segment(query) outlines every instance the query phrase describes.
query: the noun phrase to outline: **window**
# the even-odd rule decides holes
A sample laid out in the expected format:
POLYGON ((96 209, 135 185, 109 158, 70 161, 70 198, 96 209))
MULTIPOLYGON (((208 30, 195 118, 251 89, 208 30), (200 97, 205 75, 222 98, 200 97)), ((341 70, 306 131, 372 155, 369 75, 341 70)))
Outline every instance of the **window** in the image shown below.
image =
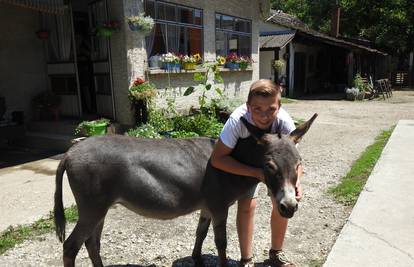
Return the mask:
POLYGON ((190 7, 154 0, 144 0, 144 7, 146 15, 150 15, 155 21, 155 26, 151 35, 146 37, 146 47, 149 58, 150 56, 163 54, 169 52, 177 53, 185 55, 202 54, 203 48, 202 44, 203 42, 203 14, 202 10, 190 7))
POLYGON ((216 55, 226 56, 227 55, 234 52, 240 56, 251 56, 252 46, 251 21, 244 19, 226 15, 216 13, 216 55))

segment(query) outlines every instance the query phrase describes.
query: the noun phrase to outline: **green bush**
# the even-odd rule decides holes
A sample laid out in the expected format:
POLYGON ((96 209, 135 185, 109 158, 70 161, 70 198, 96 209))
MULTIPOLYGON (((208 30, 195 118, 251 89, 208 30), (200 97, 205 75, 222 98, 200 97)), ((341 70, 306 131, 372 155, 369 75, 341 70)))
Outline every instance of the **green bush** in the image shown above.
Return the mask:
POLYGON ((174 126, 174 130, 179 131, 194 132, 201 136, 218 137, 223 127, 223 123, 219 122, 216 117, 206 115, 202 113, 189 116, 178 116, 173 118, 174 126))

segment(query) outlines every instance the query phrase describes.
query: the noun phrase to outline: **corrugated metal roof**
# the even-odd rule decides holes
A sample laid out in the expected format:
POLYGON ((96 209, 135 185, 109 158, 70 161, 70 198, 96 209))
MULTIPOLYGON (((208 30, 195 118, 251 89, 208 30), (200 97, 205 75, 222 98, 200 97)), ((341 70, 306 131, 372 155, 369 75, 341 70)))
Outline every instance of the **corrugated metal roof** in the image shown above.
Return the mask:
POLYGON ((282 48, 286 46, 294 37, 295 35, 295 31, 287 31, 289 32, 283 31, 285 32, 277 32, 269 33, 271 32, 265 33, 261 33, 261 35, 259 38, 259 42, 260 48, 282 48))

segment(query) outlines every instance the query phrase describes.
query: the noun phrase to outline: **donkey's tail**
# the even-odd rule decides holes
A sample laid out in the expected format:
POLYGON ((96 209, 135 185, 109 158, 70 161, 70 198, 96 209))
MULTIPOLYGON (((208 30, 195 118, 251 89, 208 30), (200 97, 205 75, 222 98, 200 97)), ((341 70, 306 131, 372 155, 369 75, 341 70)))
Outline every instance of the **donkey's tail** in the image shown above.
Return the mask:
POLYGON ((56 234, 60 242, 63 242, 65 239, 65 231, 66 221, 63 204, 62 197, 62 187, 63 175, 66 167, 65 165, 66 157, 64 157, 60 162, 57 169, 56 174, 56 181, 55 179, 56 187, 54 197, 54 219, 56 234))

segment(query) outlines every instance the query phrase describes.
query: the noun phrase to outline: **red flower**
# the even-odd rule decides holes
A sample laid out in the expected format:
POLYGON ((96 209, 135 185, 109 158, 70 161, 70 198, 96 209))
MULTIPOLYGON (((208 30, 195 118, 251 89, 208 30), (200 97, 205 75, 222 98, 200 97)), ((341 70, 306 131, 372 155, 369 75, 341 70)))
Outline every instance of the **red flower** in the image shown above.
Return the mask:
POLYGON ((137 78, 134 82, 133 84, 136 86, 141 84, 145 83, 145 80, 140 78, 137 78))

